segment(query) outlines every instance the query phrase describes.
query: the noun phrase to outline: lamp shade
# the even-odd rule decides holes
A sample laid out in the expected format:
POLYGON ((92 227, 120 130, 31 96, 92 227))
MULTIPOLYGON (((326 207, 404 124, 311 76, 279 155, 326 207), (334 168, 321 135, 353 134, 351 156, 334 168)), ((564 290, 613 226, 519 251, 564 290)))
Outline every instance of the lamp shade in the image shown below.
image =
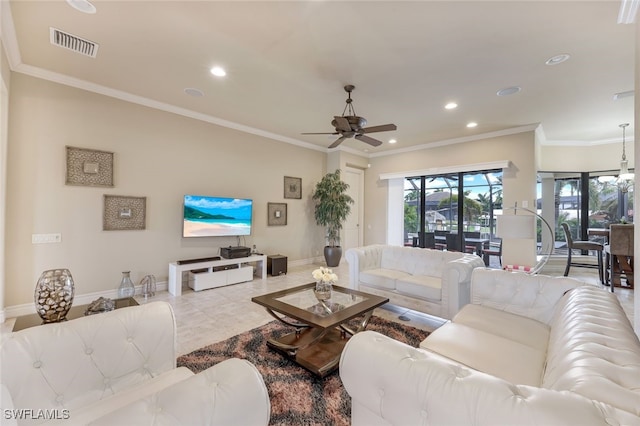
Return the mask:
POLYGON ((536 238, 535 231, 535 216, 525 214, 523 215, 504 215, 497 216, 497 224, 496 235, 502 238, 509 239, 532 239, 536 238))

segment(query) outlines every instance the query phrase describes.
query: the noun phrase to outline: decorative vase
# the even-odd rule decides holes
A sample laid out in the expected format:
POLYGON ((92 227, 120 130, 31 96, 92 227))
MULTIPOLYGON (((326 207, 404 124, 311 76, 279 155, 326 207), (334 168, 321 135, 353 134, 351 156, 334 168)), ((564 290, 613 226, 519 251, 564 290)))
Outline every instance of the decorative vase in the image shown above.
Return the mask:
POLYGON ((140 282, 142 289, 142 294, 145 298, 155 296, 156 288, 156 279, 154 275, 146 275, 140 282))
POLYGON ((324 246, 324 255, 327 266, 332 267, 338 267, 342 256, 342 246, 324 246))
POLYGON ((317 281, 314 292, 316 297, 320 301, 325 301, 331 299, 332 287, 332 282, 317 281))
POLYGON ((74 299, 74 282, 71 274, 68 269, 53 269, 44 271, 39 278, 35 289, 34 298, 37 313, 43 319, 43 323, 50 323, 64 321, 74 299))
POLYGON ((122 271, 122 277, 120 285, 118 289, 118 298, 127 298, 135 296, 135 288, 131 280, 130 275, 130 271, 122 271))

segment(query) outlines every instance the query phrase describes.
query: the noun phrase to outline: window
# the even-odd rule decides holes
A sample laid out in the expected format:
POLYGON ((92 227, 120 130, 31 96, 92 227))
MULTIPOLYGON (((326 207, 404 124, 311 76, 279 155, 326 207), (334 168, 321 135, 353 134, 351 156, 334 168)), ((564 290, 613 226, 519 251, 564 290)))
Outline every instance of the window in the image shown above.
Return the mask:
POLYGON ((491 237, 495 234, 495 217, 502 206, 502 169, 420 176, 406 178, 404 185, 404 245, 426 247, 430 246, 426 234, 441 231, 457 232, 459 230, 481 233, 491 237))

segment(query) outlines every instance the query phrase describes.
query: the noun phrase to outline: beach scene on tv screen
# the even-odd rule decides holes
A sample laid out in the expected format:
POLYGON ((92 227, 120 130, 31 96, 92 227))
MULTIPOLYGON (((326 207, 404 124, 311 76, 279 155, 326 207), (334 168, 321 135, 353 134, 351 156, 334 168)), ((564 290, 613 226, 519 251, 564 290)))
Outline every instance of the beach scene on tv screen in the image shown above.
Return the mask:
POLYGON ((251 229, 252 207, 252 199, 241 199, 186 195, 184 199, 184 214, 183 237, 225 236, 250 235, 251 229))

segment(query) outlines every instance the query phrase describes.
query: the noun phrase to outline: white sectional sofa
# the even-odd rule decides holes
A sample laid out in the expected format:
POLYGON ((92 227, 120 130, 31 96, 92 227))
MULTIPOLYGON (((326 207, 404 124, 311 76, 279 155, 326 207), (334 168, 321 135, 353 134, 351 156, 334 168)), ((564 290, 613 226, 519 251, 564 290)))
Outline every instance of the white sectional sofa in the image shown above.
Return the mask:
POLYGON ((258 370, 247 361, 238 359, 226 360, 196 375, 184 367, 176 368, 176 324, 171 306, 165 302, 154 302, 144 305, 120 309, 60 323, 39 326, 4 335, 0 350, 0 370, 2 424, 127 425, 211 425, 220 424, 267 425, 270 417, 270 403, 266 387, 258 370))
POLYGON ((457 252, 451 252, 421 248, 384 245, 371 245, 347 250, 345 257, 349 265, 349 284, 351 288, 378 295, 388 297, 391 303, 447 319, 451 318, 461 307, 469 302, 470 292, 469 287, 472 269, 479 267, 484 267, 484 263, 479 256, 457 252))
POLYGON ((602 289, 568 278, 555 278, 476 268, 471 279, 472 299, 453 319, 429 335, 418 348, 413 348, 370 330, 353 336, 346 345, 340 364, 340 375, 346 389, 352 398, 352 425, 413 425, 417 424, 478 426, 513 425, 640 425, 640 343, 616 296, 602 289))

